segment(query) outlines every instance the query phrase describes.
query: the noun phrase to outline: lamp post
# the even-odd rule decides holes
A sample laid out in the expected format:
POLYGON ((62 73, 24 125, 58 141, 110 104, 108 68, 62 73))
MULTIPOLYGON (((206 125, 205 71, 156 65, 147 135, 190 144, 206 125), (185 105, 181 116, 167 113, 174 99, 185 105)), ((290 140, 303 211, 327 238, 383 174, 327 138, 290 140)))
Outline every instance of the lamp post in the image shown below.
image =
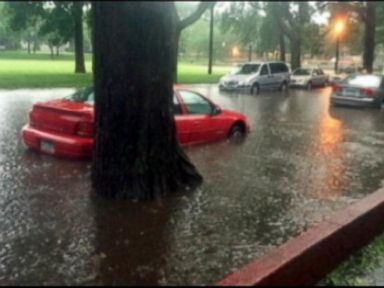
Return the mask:
POLYGON ((335 68, 335 74, 338 74, 338 69, 339 55, 340 35, 344 29, 344 22, 340 21, 338 21, 335 26, 336 40, 336 50, 335 61, 335 65, 334 70, 335 68))

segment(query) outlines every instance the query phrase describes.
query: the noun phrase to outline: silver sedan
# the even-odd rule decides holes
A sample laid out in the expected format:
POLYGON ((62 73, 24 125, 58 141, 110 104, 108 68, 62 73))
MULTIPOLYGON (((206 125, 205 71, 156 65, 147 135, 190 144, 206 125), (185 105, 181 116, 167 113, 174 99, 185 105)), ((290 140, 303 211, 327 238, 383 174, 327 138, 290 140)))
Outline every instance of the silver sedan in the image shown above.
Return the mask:
POLYGON ((333 91, 331 97, 331 104, 336 105, 361 106, 366 106, 371 107, 380 108, 383 102, 384 96, 384 89, 383 77, 382 75, 368 74, 354 74, 349 76, 340 82, 333 84, 333 91))

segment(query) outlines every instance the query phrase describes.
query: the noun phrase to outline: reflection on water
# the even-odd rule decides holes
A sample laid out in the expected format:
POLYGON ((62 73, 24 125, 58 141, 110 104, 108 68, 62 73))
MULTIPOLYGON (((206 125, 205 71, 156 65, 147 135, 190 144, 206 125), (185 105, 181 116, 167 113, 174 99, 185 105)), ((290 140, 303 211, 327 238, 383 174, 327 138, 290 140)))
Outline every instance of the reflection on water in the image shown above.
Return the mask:
POLYGON ((19 138, 19 131, 27 120, 27 113, 34 101, 66 96, 72 89, 4 91, 0 93, 0 283, 12 285, 21 284, 137 284, 214 284, 229 273, 300 233, 332 212, 345 206, 381 186, 384 173, 384 112, 368 109, 328 108, 330 89, 317 89, 311 92, 303 90, 292 91, 286 95, 276 92, 264 92, 257 96, 234 93, 219 93, 215 86, 199 86, 195 88, 226 108, 231 108, 247 114, 253 125, 253 131, 242 144, 224 142, 188 148, 187 153, 204 176, 205 182, 198 190, 182 195, 173 195, 156 202, 143 204, 102 199, 92 194, 89 178, 91 166, 90 161, 73 161, 51 157, 25 150, 19 138))

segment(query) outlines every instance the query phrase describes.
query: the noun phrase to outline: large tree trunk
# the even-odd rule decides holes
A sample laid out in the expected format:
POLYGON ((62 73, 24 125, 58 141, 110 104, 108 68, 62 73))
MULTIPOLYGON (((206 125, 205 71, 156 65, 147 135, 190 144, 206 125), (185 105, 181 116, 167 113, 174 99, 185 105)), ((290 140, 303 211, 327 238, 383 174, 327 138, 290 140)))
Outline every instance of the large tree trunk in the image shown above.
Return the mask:
POLYGON ((175 54, 174 40, 176 31, 176 23, 170 14, 172 2, 104 2, 92 2, 94 26, 94 52, 93 56, 94 70, 96 132, 92 174, 93 187, 98 194, 109 197, 143 200, 153 199, 171 192, 195 187, 202 183, 202 179, 177 142, 175 121, 171 109, 173 102, 173 73, 175 54))
POLYGON ((290 41, 291 49, 291 67, 292 71, 296 69, 301 67, 301 43, 300 39, 293 39, 290 41))
POLYGON ((367 1, 366 4, 366 12, 364 42, 363 65, 366 70, 370 73, 373 71, 374 54, 375 48, 375 41, 376 25, 375 2, 371 2, 367 1))
POLYGON ((75 73, 85 73, 86 71, 84 59, 83 36, 83 2, 78 1, 80 2, 74 2, 73 7, 74 25, 75 29, 74 33, 75 63, 75 73))
POLYGON ((284 62, 286 61, 285 54, 286 54, 285 49, 285 43, 284 34, 280 27, 278 27, 279 33, 279 40, 280 56, 280 61, 284 62))
POLYGON ((60 46, 56 46, 56 56, 58 57, 60 53, 59 50, 60 50, 60 46))

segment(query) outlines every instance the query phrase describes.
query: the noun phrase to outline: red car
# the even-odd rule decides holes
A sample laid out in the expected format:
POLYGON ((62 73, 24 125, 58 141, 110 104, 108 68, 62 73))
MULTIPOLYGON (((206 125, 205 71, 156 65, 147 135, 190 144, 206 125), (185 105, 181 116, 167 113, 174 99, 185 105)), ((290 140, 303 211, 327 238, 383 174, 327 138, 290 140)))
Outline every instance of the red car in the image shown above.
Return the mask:
MULTIPOLYGON (((48 154, 73 158, 91 158, 94 141, 94 97, 93 88, 87 88, 62 99, 35 103, 29 115, 29 123, 22 128, 22 137, 25 144, 30 148, 48 154)), ((244 136, 251 128, 247 117, 240 113, 228 110, 224 110, 200 94, 178 86, 174 88, 174 110, 178 139, 181 145, 189 145, 217 141, 232 137, 244 136)))

